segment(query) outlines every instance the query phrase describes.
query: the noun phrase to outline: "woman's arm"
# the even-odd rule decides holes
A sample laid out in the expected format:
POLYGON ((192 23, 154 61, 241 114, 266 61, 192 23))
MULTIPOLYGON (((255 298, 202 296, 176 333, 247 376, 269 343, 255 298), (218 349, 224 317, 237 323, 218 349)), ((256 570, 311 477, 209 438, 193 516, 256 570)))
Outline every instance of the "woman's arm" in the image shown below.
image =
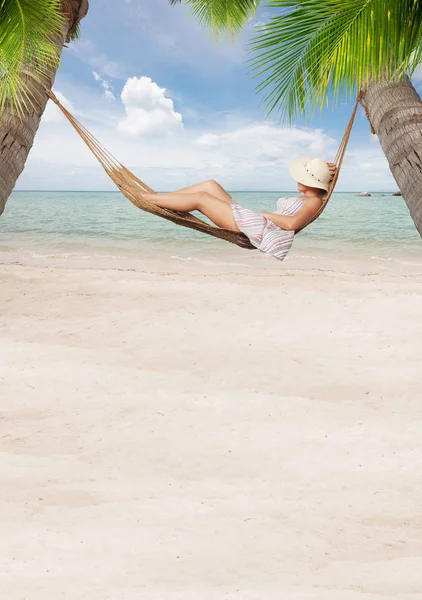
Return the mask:
POLYGON ((283 230, 294 231, 301 228, 304 225, 315 215, 321 206, 321 201, 317 198, 311 200, 307 200, 305 205, 293 216, 285 216, 272 213, 271 212, 261 211, 264 216, 273 222, 283 230))

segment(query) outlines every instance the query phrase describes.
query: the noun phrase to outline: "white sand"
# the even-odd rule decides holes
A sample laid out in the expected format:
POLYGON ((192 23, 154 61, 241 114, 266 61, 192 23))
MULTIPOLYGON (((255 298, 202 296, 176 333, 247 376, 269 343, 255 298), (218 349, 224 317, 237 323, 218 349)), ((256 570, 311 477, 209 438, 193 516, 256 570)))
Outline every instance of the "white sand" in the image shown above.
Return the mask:
POLYGON ((163 266, 155 273, 147 267, 134 272, 1 265, 0 468, 0 600, 225 600, 373 600, 422 598, 422 325, 422 276, 390 269, 378 274, 240 270, 163 266))

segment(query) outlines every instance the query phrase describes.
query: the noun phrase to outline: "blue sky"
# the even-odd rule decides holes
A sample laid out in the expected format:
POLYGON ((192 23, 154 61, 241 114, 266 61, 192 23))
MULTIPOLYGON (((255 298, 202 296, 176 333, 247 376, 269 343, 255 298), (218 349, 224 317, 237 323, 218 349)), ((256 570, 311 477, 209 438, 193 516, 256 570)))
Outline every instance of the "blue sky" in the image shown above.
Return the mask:
MULTIPOLYGON (((77 117, 109 150, 152 187, 159 190, 173 189, 211 178, 218 179, 228 190, 291 190, 295 187, 287 171, 287 162, 300 156, 319 156, 328 160, 333 158, 354 104, 345 101, 316 115, 305 124, 299 119, 292 127, 267 118, 247 65, 247 45, 255 24, 271 15, 270 10, 261 11, 235 42, 227 40, 217 42, 210 33, 201 28, 187 6, 170 6, 167 0, 104 0, 92 1, 88 15, 81 23, 81 38, 64 51, 54 90, 77 117)), ((113 185, 51 101, 42 122, 24 172, 18 182, 17 189, 57 189, 112 190, 113 185)), ((370 136, 368 124, 361 109, 355 123, 348 152, 337 190, 397 190, 376 136, 370 136)))

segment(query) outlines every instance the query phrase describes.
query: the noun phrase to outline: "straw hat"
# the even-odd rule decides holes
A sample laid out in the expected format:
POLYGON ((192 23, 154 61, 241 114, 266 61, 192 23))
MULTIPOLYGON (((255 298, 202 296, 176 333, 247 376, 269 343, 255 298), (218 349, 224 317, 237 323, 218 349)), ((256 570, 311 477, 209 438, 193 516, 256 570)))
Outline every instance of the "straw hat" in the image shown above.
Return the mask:
POLYGON ((290 173, 295 180, 304 185, 311 187, 324 189, 327 192, 330 179, 330 174, 328 166, 324 160, 316 158, 302 157, 291 162, 288 167, 290 173))

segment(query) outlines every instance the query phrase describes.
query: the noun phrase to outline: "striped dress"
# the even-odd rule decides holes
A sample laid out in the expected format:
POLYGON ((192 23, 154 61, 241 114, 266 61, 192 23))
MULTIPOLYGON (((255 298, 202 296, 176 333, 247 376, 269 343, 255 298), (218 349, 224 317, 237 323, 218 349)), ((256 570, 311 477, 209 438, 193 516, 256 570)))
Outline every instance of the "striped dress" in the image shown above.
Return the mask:
MULTIPOLYGON (((232 200, 231 205, 234 217, 238 227, 249 239, 253 245, 261 251, 272 255, 279 260, 284 260, 293 242, 295 232, 282 229, 263 215, 254 212, 240 205, 236 201, 232 200)), ((303 206, 301 198, 297 197, 281 197, 277 202, 277 208, 273 213, 286 216, 291 216, 297 213, 303 206)))

